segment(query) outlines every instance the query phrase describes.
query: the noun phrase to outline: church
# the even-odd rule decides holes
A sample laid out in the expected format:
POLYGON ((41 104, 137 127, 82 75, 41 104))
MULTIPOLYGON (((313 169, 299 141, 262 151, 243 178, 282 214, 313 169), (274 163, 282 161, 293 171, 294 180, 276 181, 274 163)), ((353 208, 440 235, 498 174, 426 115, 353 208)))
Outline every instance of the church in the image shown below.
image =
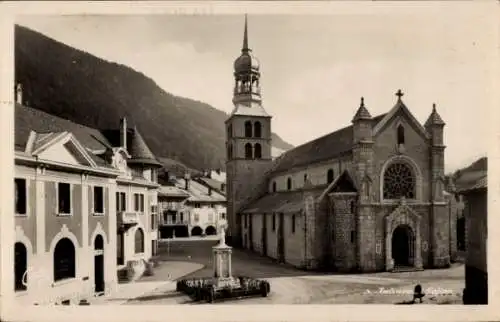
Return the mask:
POLYGON ((233 110, 226 122, 228 228, 227 239, 232 246, 244 248, 303 269, 345 272, 362 272, 416 270, 448 267, 456 255, 456 209, 453 195, 446 192, 447 184, 444 171, 445 149, 443 138, 445 123, 438 113, 435 105, 429 106, 430 114, 423 126, 404 103, 402 90, 397 91, 394 106, 384 114, 372 116, 362 97, 358 107, 353 107, 353 117, 350 125, 297 147, 274 159, 271 155, 271 128, 272 118, 263 107, 260 86, 260 64, 249 46, 247 22, 245 17, 244 37, 240 56, 234 61, 234 77, 233 110))

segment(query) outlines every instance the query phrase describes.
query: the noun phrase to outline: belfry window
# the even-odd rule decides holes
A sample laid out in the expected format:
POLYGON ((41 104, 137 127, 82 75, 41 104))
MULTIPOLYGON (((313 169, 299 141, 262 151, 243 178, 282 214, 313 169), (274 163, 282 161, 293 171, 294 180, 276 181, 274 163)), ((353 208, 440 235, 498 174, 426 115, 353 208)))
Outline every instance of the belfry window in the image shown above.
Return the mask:
POLYGON ((292 183, 291 178, 288 178, 287 181, 287 190, 291 190, 292 188, 292 183))
POLYGON ((252 123, 250 121, 246 121, 244 126, 245 128, 245 137, 250 138, 252 137, 252 123))
POLYGON ((233 152, 232 149, 232 145, 230 144, 228 144, 227 151, 227 158, 228 160, 232 159, 233 152))
POLYGON ((257 142, 254 146, 254 155, 255 159, 261 159, 262 155, 262 149, 260 144, 258 143, 257 142))
POLYGON ((232 124, 230 124, 227 129, 227 138, 231 138, 232 136, 232 124))
POLYGON ((272 191, 275 192, 276 192, 277 189, 276 182, 273 182, 272 187, 272 191))
POLYGON ((329 169, 327 173, 327 183, 329 184, 333 182, 334 180, 334 173, 333 169, 329 169))
POLYGON ((252 145, 250 143, 246 143, 248 144, 245 144, 245 159, 252 159, 252 145))
POLYGON ((416 196, 416 181, 415 176, 411 168, 405 163, 398 162, 392 164, 386 169, 384 173, 383 184, 383 199, 398 199, 402 197, 410 199, 414 199, 416 196))
POLYGON ((405 136, 404 127, 401 125, 400 124, 397 128, 397 139, 398 145, 405 144, 405 136))
POLYGON ((257 121, 257 122, 254 123, 254 137, 259 138, 261 138, 262 134, 262 128, 261 123, 257 121))

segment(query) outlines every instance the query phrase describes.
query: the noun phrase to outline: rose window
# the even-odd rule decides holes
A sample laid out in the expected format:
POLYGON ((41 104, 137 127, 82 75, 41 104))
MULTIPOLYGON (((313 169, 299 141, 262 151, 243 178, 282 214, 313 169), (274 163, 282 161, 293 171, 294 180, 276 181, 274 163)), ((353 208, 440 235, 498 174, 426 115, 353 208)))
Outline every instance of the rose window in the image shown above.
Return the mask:
POLYGON ((386 170, 384 174, 384 178, 383 195, 384 199, 398 199, 404 197, 410 199, 415 199, 415 178, 411 169, 409 166, 403 163, 394 163, 389 166, 386 170))

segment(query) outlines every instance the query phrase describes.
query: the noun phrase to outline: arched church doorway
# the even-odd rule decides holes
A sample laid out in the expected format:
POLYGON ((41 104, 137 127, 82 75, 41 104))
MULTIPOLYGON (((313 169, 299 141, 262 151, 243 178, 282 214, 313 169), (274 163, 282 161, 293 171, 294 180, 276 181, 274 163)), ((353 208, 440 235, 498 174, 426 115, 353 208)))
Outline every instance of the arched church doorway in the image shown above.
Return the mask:
POLYGON ((412 229, 407 225, 399 225, 394 231, 392 237, 392 258, 394 261, 394 267, 403 266, 413 266, 414 249, 414 235, 412 229))

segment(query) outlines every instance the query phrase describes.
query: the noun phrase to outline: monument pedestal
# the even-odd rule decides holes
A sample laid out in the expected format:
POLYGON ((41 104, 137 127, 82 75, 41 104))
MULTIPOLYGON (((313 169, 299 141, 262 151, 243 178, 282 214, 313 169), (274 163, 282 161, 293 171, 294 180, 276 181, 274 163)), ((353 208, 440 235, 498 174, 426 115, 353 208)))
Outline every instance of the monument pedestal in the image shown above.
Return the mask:
POLYGON ((232 276, 231 258, 232 248, 225 244, 225 239, 224 230, 222 230, 221 235, 220 243, 213 247, 214 266, 213 285, 216 289, 227 288, 235 288, 240 286, 239 280, 232 276))

